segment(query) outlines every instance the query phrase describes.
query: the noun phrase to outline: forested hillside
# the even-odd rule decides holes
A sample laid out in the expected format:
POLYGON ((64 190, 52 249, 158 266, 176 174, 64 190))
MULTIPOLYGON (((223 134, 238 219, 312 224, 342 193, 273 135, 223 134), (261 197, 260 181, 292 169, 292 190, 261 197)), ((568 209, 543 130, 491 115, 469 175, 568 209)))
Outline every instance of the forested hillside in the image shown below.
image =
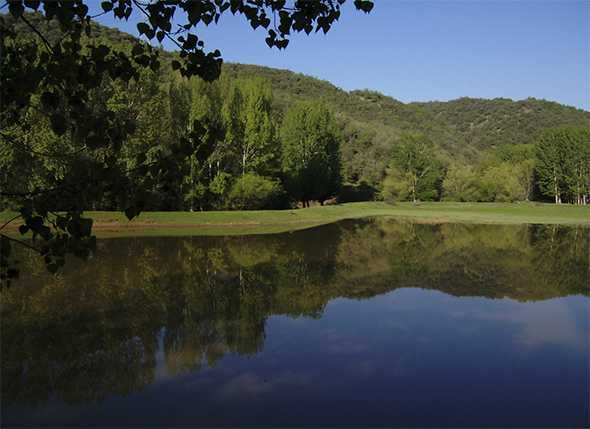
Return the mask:
MULTIPOLYGON (((244 208, 282 206, 294 201, 324 200, 339 193, 342 198, 382 198, 394 200, 438 200, 512 201, 554 197, 556 201, 585 202, 590 186, 588 182, 587 135, 577 130, 590 128, 590 112, 548 101, 529 98, 525 100, 462 98, 447 102, 404 103, 374 91, 362 90, 347 92, 328 82, 294 72, 253 65, 225 63, 219 82, 207 84, 195 78, 185 80, 170 66, 177 54, 160 50, 161 68, 157 71, 145 71, 137 82, 122 87, 114 80, 105 80, 94 97, 97 110, 104 103, 135 123, 134 131, 123 147, 119 174, 124 174, 128 186, 137 185, 152 196, 147 209, 244 208), (575 129, 564 153, 550 157, 538 153, 538 143, 548 128, 575 129), (168 162, 172 166, 175 153, 181 160, 181 167, 148 172, 144 164, 168 162), (551 181, 552 167, 561 164, 571 165, 551 181), (364 196, 346 196, 345 190, 352 188, 369 190, 364 196), (317 155, 313 160, 305 159, 306 150, 317 155), (544 159, 544 167, 538 168, 538 159, 544 159), (185 141, 181 137, 187 133, 193 136, 185 141)), ((4 147, 2 165, 5 171, 19 172, 13 177, 30 177, 30 183, 7 183, 14 188, 30 191, 40 185, 67 180, 66 167, 49 160, 25 161, 22 153, 4 147), (21 170, 23 165, 37 165, 43 173, 28 171, 21 170)), ((26 132, 25 140, 41 142, 36 148, 50 152, 67 150, 68 144, 64 136, 49 136, 33 109, 20 125, 10 129, 13 141, 34 123, 37 135, 26 132)), ((94 25, 90 43, 124 51, 132 50, 135 37, 115 29, 94 25)), ((39 14, 29 14, 28 19, 52 42, 60 39, 62 30, 52 21, 45 21, 39 14)), ((125 203, 109 200, 109 190, 105 189, 88 198, 89 208, 121 208, 125 203)), ((21 21, 12 24, 23 37, 37 38, 21 21)))
MULTIPOLYGON (((519 144, 530 143, 543 129, 567 125, 576 126, 590 126, 590 112, 554 102, 532 98, 516 101, 504 98, 486 99, 464 97, 446 102, 437 101, 405 103, 375 91, 365 90, 344 91, 327 81, 291 71, 255 65, 224 63, 224 72, 229 76, 237 78, 263 78, 271 84, 276 107, 282 112, 296 100, 323 100, 333 107, 336 112, 351 121, 386 129, 395 136, 402 130, 422 131, 443 148, 456 151, 462 155, 472 155, 476 152, 504 144, 519 144)), ((119 30, 97 24, 92 36, 116 47, 129 49, 135 37, 119 30)), ((60 33, 58 27, 52 21, 47 22, 39 15, 31 15, 31 20, 48 34, 50 39, 57 39, 60 33)), ((161 51, 164 65, 175 57, 174 53, 161 51)), ((19 31, 29 31, 23 24, 18 22, 19 31)))

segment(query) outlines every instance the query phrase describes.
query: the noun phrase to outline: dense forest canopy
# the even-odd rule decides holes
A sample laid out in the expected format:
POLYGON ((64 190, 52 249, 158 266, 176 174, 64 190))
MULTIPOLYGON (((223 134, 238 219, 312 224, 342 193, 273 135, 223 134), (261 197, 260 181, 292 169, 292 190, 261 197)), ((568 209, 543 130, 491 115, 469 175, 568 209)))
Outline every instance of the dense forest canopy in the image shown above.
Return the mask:
MULTIPOLYGON (((67 102, 45 88, 30 88, 30 98, 15 117, 8 108, 2 116, 0 209, 19 210, 26 221, 20 232, 39 235, 55 246, 41 250, 51 270, 59 269, 67 252, 86 258, 92 249, 91 221, 82 217, 83 210, 124 210, 131 219, 142 210, 188 210, 280 208, 337 198, 341 201, 366 199, 405 200, 502 201, 542 200, 586 204, 590 197, 590 112, 543 100, 474 99, 464 98, 447 102, 404 103, 374 91, 343 91, 330 83, 293 72, 252 65, 226 63, 221 66, 219 77, 212 82, 177 70, 182 54, 151 47, 124 32, 89 22, 89 35, 79 34, 80 51, 93 58, 94 81, 79 100, 75 94, 67 102), (124 79, 126 54, 146 63, 124 79), (53 228, 64 232, 56 242, 53 228)), ((26 13, 19 19, 1 15, 3 33, 12 33, 14 54, 3 59, 3 91, 17 100, 9 81, 20 82, 16 53, 33 49, 32 63, 46 42, 51 46, 62 43, 67 33, 58 19, 47 20, 41 13, 26 13), (42 41, 32 29, 44 35, 42 41)), ((1 265, 8 268, 9 252, 4 239, 1 265)))

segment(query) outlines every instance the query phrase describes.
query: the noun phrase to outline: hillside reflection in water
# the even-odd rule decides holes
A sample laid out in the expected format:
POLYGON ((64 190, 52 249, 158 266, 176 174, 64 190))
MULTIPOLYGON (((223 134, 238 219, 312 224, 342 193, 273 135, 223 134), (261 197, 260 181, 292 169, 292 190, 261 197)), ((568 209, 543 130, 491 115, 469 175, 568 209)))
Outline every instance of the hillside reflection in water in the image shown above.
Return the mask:
POLYGON ((70 262, 64 275, 49 277, 39 259, 23 256, 23 278, 2 295, 2 425, 179 426, 581 426, 588 424, 589 382, 590 229, 553 226, 423 225, 379 219, 345 222, 293 233, 263 236, 108 239, 99 242, 100 255, 89 263, 70 262))

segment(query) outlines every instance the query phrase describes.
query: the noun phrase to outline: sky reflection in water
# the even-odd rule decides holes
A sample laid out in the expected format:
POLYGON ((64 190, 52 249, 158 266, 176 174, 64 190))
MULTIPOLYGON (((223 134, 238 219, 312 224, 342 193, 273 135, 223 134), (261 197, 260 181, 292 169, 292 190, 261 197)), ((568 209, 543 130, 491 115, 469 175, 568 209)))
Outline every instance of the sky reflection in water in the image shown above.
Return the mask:
MULTIPOLYGON (((588 230, 547 227, 518 227, 402 224, 381 220, 349 222, 297 233, 265 237, 108 240, 103 242, 102 263, 81 265, 57 280, 34 274, 7 294, 2 315, 3 421, 4 425, 165 426, 555 426, 584 426, 588 424, 590 327, 588 230)), ((35 273, 34 259, 28 271, 35 273)))

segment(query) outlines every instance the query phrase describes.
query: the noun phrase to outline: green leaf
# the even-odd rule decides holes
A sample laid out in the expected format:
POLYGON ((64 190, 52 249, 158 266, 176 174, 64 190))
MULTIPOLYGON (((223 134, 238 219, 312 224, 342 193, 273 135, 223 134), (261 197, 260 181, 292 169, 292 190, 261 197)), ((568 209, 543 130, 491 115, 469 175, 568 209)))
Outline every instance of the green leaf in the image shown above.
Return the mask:
POLYGON ((367 0, 355 0, 354 3, 355 7, 359 10, 361 10, 366 13, 370 13, 374 6, 374 2, 367 0))
POLYGON ((138 33, 139 32, 141 36, 141 34, 145 34, 151 30, 149 25, 147 23, 141 22, 137 24, 138 33))
POLYGON ((113 9, 113 4, 109 1, 103 1, 101 4, 103 11, 108 12, 113 9))

